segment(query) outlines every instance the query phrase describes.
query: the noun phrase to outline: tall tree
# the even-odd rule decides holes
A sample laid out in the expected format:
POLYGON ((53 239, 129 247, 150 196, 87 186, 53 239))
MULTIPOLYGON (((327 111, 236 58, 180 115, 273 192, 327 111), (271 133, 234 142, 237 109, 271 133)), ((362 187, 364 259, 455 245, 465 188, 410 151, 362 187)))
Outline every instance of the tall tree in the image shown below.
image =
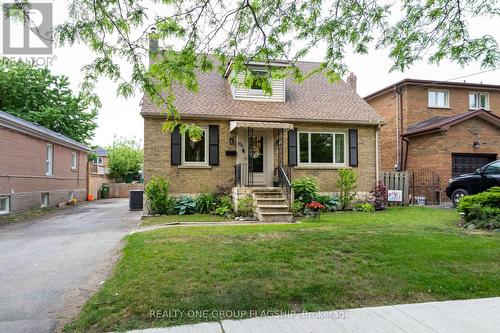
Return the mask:
MULTIPOLYGON (((197 90, 196 70, 209 71, 217 69, 223 71, 229 56, 233 59, 234 72, 245 72, 244 85, 252 85, 254 79, 244 65, 249 60, 259 60, 269 65, 271 59, 288 59, 290 65, 280 72, 270 70, 265 82, 274 75, 288 76, 300 81, 319 71, 334 82, 347 72, 345 55, 350 52, 366 54, 371 46, 389 49, 394 63, 392 70, 403 70, 423 58, 436 64, 446 58, 463 65, 476 61, 486 68, 494 68, 500 64, 500 53, 497 41, 489 34, 474 36, 470 33, 471 20, 492 17, 498 19, 500 12, 498 0, 402 0, 386 5, 374 0, 136 0, 70 0, 70 20, 56 28, 58 42, 71 44, 82 41, 99 55, 85 69, 85 89, 92 89, 98 77, 104 75, 118 81, 118 93, 129 97, 139 86, 172 119, 176 119, 173 85, 179 84, 193 91, 197 90), (323 61, 319 67, 310 73, 302 73, 295 64, 317 45, 327 46, 323 61), (158 53, 153 65, 148 68, 145 64, 148 55, 147 40, 152 27, 157 29, 151 36, 160 41, 166 50, 158 53), (130 79, 124 79, 116 62, 117 56, 127 60, 133 65, 133 73, 130 79), (216 61, 209 54, 216 54, 216 61)), ((264 82, 262 86, 265 93, 271 93, 270 85, 264 82)), ((21 9, 25 0, 20 0, 16 2, 21 9)), ((181 129, 191 129, 187 125, 181 129)))
POLYGON ((143 150, 140 142, 133 139, 119 138, 115 138, 112 146, 107 148, 108 152, 109 173, 112 178, 119 182, 124 181, 128 175, 136 174, 140 171, 144 157, 143 150))
POLYGON ((74 94, 69 87, 68 77, 53 75, 47 68, 39 68, 20 62, 14 62, 3 58, 0 64, 0 110, 10 113, 18 117, 38 124, 82 143, 87 144, 92 137, 97 126, 96 121, 98 103, 94 97, 85 93, 74 94))

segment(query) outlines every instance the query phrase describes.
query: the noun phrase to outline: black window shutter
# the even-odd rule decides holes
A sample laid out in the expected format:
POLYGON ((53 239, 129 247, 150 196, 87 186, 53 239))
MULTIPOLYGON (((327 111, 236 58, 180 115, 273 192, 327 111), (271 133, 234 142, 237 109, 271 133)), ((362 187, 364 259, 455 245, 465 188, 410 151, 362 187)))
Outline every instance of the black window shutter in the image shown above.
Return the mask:
POLYGON ((349 129, 349 165, 352 167, 357 167, 358 165, 358 130, 356 129, 349 129))
POLYGON ((214 166, 218 166, 219 164, 219 126, 217 125, 210 125, 209 128, 209 165, 214 166))
POLYGON ((175 166, 180 165, 181 165, 181 137, 179 129, 177 126, 171 134, 171 165, 175 166))
POLYGON ((291 166, 297 166, 297 133, 295 129, 292 129, 288 131, 288 165, 291 166))

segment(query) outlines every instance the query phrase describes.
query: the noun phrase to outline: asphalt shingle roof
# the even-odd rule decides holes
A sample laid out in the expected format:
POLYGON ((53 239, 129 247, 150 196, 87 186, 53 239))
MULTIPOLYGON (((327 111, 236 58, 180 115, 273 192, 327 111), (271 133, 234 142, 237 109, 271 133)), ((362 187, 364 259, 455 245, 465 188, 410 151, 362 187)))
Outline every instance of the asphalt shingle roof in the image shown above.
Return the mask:
MULTIPOLYGON (((197 94, 180 87, 175 88, 176 99, 175 104, 180 116, 217 117, 228 119, 241 119, 267 121, 315 121, 357 123, 378 124, 383 123, 383 118, 351 88, 348 84, 341 80, 332 84, 321 74, 314 75, 301 83, 296 83, 290 79, 286 79, 286 102, 263 102, 235 100, 232 96, 229 82, 216 71, 198 74, 199 88, 197 94)), ((143 116, 159 115, 160 111, 148 98, 144 96, 142 106, 142 112, 143 116)), ((302 71, 307 72, 317 67, 319 63, 302 62, 298 64, 302 71)))
POLYGON ((76 141, 61 134, 39 125, 25 120, 3 111, 0 111, 0 127, 3 121, 6 128, 8 123, 17 125, 16 127, 24 131, 29 131, 35 134, 43 135, 45 137, 53 139, 59 143, 69 145, 74 148, 85 151, 90 151, 90 148, 76 141))

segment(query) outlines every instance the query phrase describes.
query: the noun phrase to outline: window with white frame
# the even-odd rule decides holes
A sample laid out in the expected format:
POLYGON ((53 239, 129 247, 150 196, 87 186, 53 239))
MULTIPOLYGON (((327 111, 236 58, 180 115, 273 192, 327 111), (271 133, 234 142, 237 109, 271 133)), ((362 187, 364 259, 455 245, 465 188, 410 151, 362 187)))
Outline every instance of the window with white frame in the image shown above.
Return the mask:
POLYGON ((429 107, 442 108, 448 108, 449 106, 449 94, 447 90, 429 90, 428 93, 428 105, 429 107))
POLYGON ((469 94, 469 109, 474 110, 483 109, 488 110, 489 108, 489 94, 487 93, 472 92, 470 93, 469 94))
POLYGON ((10 198, 6 196, 2 196, 4 197, 0 197, 0 215, 3 214, 8 214, 10 210, 10 198))
POLYGON ((53 145, 51 144, 47 144, 46 149, 46 171, 45 169, 46 175, 53 175, 53 145))
POLYGON ((97 158, 96 156, 96 164, 101 165, 105 164, 104 163, 104 158, 102 156, 98 156, 97 158))
POLYGON ((194 140, 190 138, 188 133, 182 134, 182 164, 189 165, 208 165, 208 143, 207 134, 208 130, 202 127, 203 133, 199 140, 194 140))
POLYGON ((306 165, 337 165, 341 166, 345 165, 346 157, 346 151, 345 147, 346 143, 346 133, 322 132, 299 132, 298 140, 299 152, 299 164, 306 165))
POLYGON ((46 208, 49 207, 49 193, 42 193, 41 196, 41 206, 42 208, 46 208))
POLYGON ((72 152, 71 161, 71 168, 74 170, 78 169, 77 168, 77 154, 76 152, 72 152))

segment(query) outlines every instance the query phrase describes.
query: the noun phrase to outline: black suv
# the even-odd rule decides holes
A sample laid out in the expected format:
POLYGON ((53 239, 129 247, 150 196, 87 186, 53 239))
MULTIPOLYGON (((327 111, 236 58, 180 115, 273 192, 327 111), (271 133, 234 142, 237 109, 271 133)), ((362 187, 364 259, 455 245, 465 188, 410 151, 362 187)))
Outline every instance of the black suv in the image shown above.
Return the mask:
POLYGON ((456 177, 449 180, 449 184, 446 190, 446 194, 452 201, 454 206, 456 207, 461 197, 472 194, 483 192, 494 186, 500 186, 500 160, 496 160, 478 169, 474 173, 464 174, 456 177))

